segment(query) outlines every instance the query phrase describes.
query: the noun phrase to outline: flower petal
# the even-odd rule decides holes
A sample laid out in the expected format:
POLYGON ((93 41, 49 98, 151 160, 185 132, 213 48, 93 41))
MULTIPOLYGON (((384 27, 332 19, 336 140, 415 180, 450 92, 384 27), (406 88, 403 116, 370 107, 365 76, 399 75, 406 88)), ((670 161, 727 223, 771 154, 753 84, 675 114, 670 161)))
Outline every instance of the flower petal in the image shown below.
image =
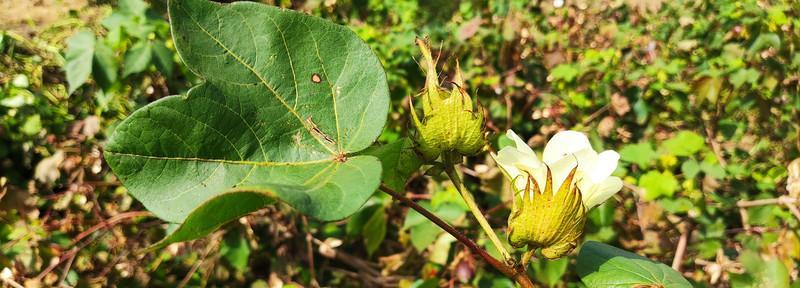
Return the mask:
POLYGON ((552 178, 553 192, 556 193, 563 183, 571 171, 576 165, 576 161, 574 157, 564 157, 559 160, 554 162, 555 163, 548 164, 552 174, 552 178))
POLYGON ((543 154, 543 162, 549 165, 557 161, 566 156, 588 148, 588 149, 592 149, 588 139, 584 134, 576 131, 567 130, 569 131, 565 131, 559 132, 550 139, 545 148, 543 154))
POLYGON ((588 210, 604 202, 609 198, 616 193, 622 188, 623 184, 622 180, 618 177, 611 176, 607 178, 601 182, 595 185, 593 185, 586 191, 582 191, 582 199, 584 204, 588 210))
MULTIPOLYGON (((501 170, 505 173, 507 177, 513 181, 522 173, 516 165, 520 160, 528 157, 527 155, 521 152, 513 147, 505 147, 496 154, 492 153, 491 155, 501 170)), ((519 189, 524 188, 524 181, 520 181, 523 183, 521 188, 517 185, 519 189)))
POLYGON ((516 149, 520 151, 531 156, 537 160, 538 163, 538 160, 535 154, 532 149, 528 145, 526 141, 525 141, 516 134, 513 130, 509 129, 510 130, 507 130, 506 136, 515 142, 516 149))
POLYGON ((612 174, 617 167, 620 156, 616 151, 607 150, 600 153, 597 158, 596 162, 589 175, 593 183, 598 183, 604 180, 612 174))

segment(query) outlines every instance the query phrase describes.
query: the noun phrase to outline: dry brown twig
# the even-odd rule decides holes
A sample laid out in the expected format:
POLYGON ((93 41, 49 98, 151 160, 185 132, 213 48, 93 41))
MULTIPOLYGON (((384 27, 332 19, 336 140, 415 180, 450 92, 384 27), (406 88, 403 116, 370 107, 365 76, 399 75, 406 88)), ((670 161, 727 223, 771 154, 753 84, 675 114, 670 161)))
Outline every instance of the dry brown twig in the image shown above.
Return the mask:
POLYGON ((770 205, 776 205, 774 204, 782 205, 789 209, 792 214, 800 221, 800 211, 797 207, 796 203, 800 202, 798 199, 788 196, 783 195, 777 198, 764 199, 752 200, 741 200, 737 202, 737 206, 741 208, 745 208, 757 206, 770 205))
POLYGON ((686 228, 684 232, 683 230, 679 239, 678 244, 676 248, 676 251, 671 267, 675 270, 680 272, 683 260, 687 247, 688 242, 688 238, 692 231, 690 228, 686 228))

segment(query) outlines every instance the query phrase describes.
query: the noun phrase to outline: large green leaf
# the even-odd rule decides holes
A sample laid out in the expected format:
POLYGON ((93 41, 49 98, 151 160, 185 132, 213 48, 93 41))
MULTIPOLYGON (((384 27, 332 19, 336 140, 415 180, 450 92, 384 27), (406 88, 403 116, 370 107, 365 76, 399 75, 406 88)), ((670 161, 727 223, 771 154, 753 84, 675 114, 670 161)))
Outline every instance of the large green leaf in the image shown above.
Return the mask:
POLYGON ((373 52, 349 29, 308 15, 250 2, 222 5, 201 0, 186 0, 169 2, 169 12, 176 48, 186 65, 206 81, 183 96, 171 96, 152 103, 134 113, 118 126, 107 145, 105 155, 110 166, 130 192, 159 218, 182 225, 160 245, 202 237, 226 222, 268 205, 277 197, 304 213, 322 220, 340 219, 357 211, 380 183, 381 165, 376 157, 352 155, 368 147, 380 134, 388 114, 389 97, 385 74, 373 52))
POLYGON ((621 288, 640 287, 692 287, 690 283, 677 272, 665 264, 659 263, 633 253, 608 245, 593 241, 589 241, 584 244, 577 258, 577 272, 584 284, 589 288, 602 287, 617 287, 621 288))

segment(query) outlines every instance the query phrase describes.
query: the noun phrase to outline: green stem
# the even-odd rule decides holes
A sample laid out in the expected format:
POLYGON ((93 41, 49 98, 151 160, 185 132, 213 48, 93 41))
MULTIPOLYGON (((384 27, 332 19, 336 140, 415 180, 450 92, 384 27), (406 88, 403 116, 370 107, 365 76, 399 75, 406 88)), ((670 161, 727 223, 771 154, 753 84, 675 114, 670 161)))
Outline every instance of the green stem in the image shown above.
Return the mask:
POLYGON ((487 235, 493 244, 501 254, 504 260, 509 263, 513 263, 513 259, 510 254, 505 248, 499 238, 491 227, 473 198, 471 193, 467 190, 455 169, 458 165, 453 165, 451 161, 445 160, 444 166, 446 173, 464 200, 481 227, 487 235))

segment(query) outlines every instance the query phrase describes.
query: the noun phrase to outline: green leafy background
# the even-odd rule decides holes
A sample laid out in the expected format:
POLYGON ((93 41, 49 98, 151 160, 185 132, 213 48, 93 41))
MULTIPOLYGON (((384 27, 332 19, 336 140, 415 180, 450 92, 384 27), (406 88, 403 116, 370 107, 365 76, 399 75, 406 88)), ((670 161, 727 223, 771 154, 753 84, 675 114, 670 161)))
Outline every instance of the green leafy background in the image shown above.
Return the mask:
MULTIPOLYGON (((538 151, 560 128, 585 131, 596 148, 619 150, 622 159, 616 172, 627 184, 617 196, 590 212, 584 240, 600 241, 672 267, 682 234, 687 241, 685 255, 675 263, 684 278, 697 287, 797 287, 800 221, 790 209, 799 203, 777 204, 768 199, 798 199, 789 164, 800 155, 800 96, 798 91, 800 8, 794 1, 565 1, 564 7, 553 7, 554 1, 319 1, 262 1, 339 24, 338 31, 350 30, 366 43, 359 52, 376 55, 357 69, 382 66, 385 73, 365 74, 372 80, 386 79, 389 102, 373 102, 367 130, 337 140, 323 101, 317 109, 299 110, 337 143, 330 150, 347 152, 347 165, 356 165, 418 201, 495 253, 449 183, 426 165, 420 172, 409 141, 409 107, 406 98, 420 90, 425 80, 416 62, 415 37, 428 35, 444 81, 448 80, 458 59, 465 73, 466 90, 486 107, 488 137, 495 150, 508 143, 502 132, 511 127, 538 151), (739 209, 738 201, 760 200, 772 203, 739 209)), ((312 280, 331 287, 374 287, 386 284, 423 288, 458 282, 478 287, 510 287, 511 283, 437 228, 386 196, 364 190, 348 192, 347 209, 322 211, 298 204, 307 187, 288 177, 262 181, 271 175, 307 175, 262 167, 245 190, 230 189, 247 174, 231 167, 231 178, 217 176, 202 196, 166 202, 150 193, 171 187, 153 176, 150 182, 111 173, 145 164, 183 180, 172 185, 198 184, 197 178, 211 173, 178 174, 177 163, 110 156, 125 141, 160 138, 153 134, 144 137, 125 123, 149 113, 176 116, 150 132, 163 132, 165 127, 184 129, 185 136, 206 134, 194 132, 169 107, 200 118, 238 140, 249 161, 329 161, 333 154, 311 136, 300 134, 309 148, 291 158, 280 149, 259 155, 227 109, 210 109, 212 100, 253 100, 249 102, 223 102, 229 107, 249 109, 245 122, 266 119, 293 125, 290 118, 275 120, 255 112, 276 107, 274 116, 287 114, 269 99, 265 90, 226 87, 226 82, 254 83, 252 75, 238 70, 207 74, 239 65, 217 65, 226 58, 204 48, 187 53, 180 39, 172 39, 166 1, 119 0, 109 1, 0 1, 0 230, 0 267, 10 267, 15 280, 27 286, 112 285, 139 287, 214 286, 264 287, 279 280, 284 285, 309 286, 312 280), (190 228, 166 222, 183 222, 201 202, 206 212, 219 218, 190 228), (184 241, 198 236, 210 232, 206 237, 144 252, 169 234, 184 241), (227 197, 234 197, 246 205, 229 209, 227 197), (149 209, 168 221, 136 214, 149 209), (213 123, 211 115, 234 121, 213 123), (303 216, 303 210, 331 214, 303 216), (307 256, 311 250, 314 261, 313 274, 307 256), (341 221, 320 221, 353 214, 341 221)), ((492 161, 483 155, 466 159, 463 178, 500 236, 504 239, 510 190, 492 161)), ((582 274, 581 247, 568 258, 554 262, 535 260, 527 271, 537 284, 550 287, 581 287, 582 274)), ((197 155, 238 161, 221 136, 194 140, 191 149, 173 144, 147 147, 171 156, 197 155)), ((221 24, 225 42, 236 43, 238 51, 256 51, 246 46, 276 34, 274 30, 255 33, 221 24)), ((238 22, 257 11, 252 3, 231 5, 238 22)), ((343 47, 324 47, 332 60, 347 54, 343 47)), ((265 72, 271 54, 257 54, 265 72)), ((311 74, 296 78, 313 90, 311 74)), ((214 47, 204 38, 187 47, 214 47)), ((359 182, 342 174, 330 181, 359 182)), ((294 85, 287 85, 279 93, 292 95, 294 85)), ((308 31, 306 25, 291 25, 295 32, 308 31)), ((315 57, 296 57, 311 66, 315 57)), ((320 41, 344 41, 337 37, 319 37, 320 41)), ((360 112, 353 103, 339 108, 360 112)), ((303 16, 307 24, 324 21, 303 16)), ((213 22, 217 14, 200 17, 213 22)), ((266 135, 275 128, 259 127, 266 135)), ((198 164, 193 172, 209 168, 198 164)))

